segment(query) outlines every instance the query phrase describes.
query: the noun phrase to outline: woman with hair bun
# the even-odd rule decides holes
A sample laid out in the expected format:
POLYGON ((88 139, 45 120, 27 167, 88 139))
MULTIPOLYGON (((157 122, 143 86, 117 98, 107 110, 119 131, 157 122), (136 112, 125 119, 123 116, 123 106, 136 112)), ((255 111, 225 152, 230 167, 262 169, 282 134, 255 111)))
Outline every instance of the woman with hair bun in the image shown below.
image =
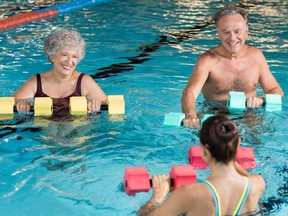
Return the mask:
POLYGON ((86 45, 84 40, 78 31, 73 29, 61 29, 49 35, 44 42, 43 50, 54 67, 50 70, 43 73, 34 75, 17 90, 13 95, 16 101, 17 112, 29 112, 31 105, 29 101, 35 97, 50 97, 53 101, 53 115, 56 116, 62 117, 69 114, 69 99, 73 96, 84 96, 88 99, 87 108, 88 112, 100 111, 101 104, 106 104, 106 96, 100 87, 91 77, 80 72, 76 71, 76 67, 80 61, 84 58, 86 45))
POLYGON ((200 131, 200 137, 202 157, 210 166, 211 172, 208 178, 202 182, 185 185, 175 190, 164 200, 167 194, 170 190, 170 180, 168 175, 160 175, 152 177, 153 193, 152 198, 138 211, 138 215, 168 216, 185 214, 190 215, 212 216, 213 215, 219 216, 226 215, 248 215, 257 208, 259 199, 264 191, 265 185, 265 181, 260 175, 247 173, 244 169, 243 170, 235 160, 237 148, 239 148, 241 139, 238 133, 237 125, 231 120, 221 115, 217 115, 209 118, 204 122, 200 131))

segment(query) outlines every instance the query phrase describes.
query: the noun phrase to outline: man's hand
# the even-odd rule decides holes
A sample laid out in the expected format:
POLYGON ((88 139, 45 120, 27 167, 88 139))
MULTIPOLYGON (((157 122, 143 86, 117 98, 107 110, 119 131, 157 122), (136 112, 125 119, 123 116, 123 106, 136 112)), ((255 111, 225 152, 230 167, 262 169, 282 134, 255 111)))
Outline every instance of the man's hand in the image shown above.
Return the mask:
POLYGON ((260 98, 256 97, 251 97, 247 99, 247 107, 250 108, 258 108, 263 106, 264 100, 260 98))
POLYGON ((198 115, 190 115, 188 114, 183 121, 183 125, 186 127, 190 128, 194 128, 199 129, 200 127, 200 122, 198 117, 196 116, 198 115))
POLYGON ((95 99, 91 100, 89 100, 87 104, 87 107, 88 113, 95 112, 99 112, 101 107, 101 100, 95 99))

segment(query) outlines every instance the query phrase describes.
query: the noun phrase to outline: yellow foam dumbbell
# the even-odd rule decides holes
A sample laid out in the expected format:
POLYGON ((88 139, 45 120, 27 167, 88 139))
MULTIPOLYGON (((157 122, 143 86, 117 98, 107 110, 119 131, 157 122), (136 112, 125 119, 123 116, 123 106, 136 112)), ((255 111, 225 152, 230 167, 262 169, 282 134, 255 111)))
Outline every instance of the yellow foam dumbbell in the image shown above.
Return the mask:
POLYGON ((70 114, 73 115, 83 115, 87 114, 87 101, 86 97, 82 96, 74 96, 70 98, 70 114))
POLYGON ((14 106, 15 102, 14 97, 1 97, 0 100, 0 121, 12 120, 13 119, 14 111, 14 106))
POLYGON ((35 97, 34 102, 34 116, 49 116, 52 114, 53 108, 52 110, 53 104, 52 99, 48 97, 35 97))
POLYGON ((13 115, 14 113, 14 107, 15 101, 14 97, 1 97, 0 100, 0 114, 3 115, 13 115))
POLYGON ((108 98, 108 113, 109 115, 118 114, 125 114, 125 105, 124 96, 122 95, 109 95, 108 98))
MULTIPOLYGON (((122 95, 109 95, 108 98, 108 108, 107 106, 107 105, 101 105, 101 110, 106 110, 108 109, 108 113, 109 115, 120 114, 125 114, 125 107, 124 96, 122 95)), ((87 114, 87 101, 86 97, 82 96, 74 96, 70 98, 70 114, 73 115, 83 115, 87 114)))

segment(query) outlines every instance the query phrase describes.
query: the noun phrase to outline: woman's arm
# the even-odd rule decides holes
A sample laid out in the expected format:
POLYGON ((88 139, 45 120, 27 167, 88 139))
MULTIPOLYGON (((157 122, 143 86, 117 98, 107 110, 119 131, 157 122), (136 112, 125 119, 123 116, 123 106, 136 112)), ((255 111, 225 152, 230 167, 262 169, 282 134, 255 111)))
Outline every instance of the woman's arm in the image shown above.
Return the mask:
POLYGON ((16 107, 18 112, 29 112, 32 104, 29 101, 34 98, 34 96, 36 92, 37 84, 36 77, 35 75, 31 77, 17 90, 15 92, 12 96, 15 98, 16 107))

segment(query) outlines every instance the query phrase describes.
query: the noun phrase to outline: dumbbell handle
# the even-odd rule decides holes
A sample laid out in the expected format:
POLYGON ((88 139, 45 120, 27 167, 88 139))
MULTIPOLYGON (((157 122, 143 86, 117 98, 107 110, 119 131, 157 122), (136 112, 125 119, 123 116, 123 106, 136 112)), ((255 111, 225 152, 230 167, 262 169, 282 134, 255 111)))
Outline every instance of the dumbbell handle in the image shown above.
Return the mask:
MULTIPOLYGON (((108 109, 108 105, 101 105, 100 110, 103 111, 107 111, 108 109)), ((34 112, 34 106, 31 106, 30 108, 30 112, 34 112)), ((16 106, 13 107, 14 112, 18 112, 16 106)))
MULTIPOLYGON (((170 178, 170 183, 171 185, 169 186, 174 187, 174 179, 172 178, 170 178)), ((149 179, 150 185, 152 188, 153 186, 152 179, 149 179)))
MULTIPOLYGON (((171 185, 169 186, 174 187, 174 179, 172 178, 170 178, 170 183, 171 185)), ((152 179, 149 179, 150 188, 151 187, 153 187, 152 179)), ((128 186, 128 182, 126 179, 125 184, 126 189, 128 186)))

